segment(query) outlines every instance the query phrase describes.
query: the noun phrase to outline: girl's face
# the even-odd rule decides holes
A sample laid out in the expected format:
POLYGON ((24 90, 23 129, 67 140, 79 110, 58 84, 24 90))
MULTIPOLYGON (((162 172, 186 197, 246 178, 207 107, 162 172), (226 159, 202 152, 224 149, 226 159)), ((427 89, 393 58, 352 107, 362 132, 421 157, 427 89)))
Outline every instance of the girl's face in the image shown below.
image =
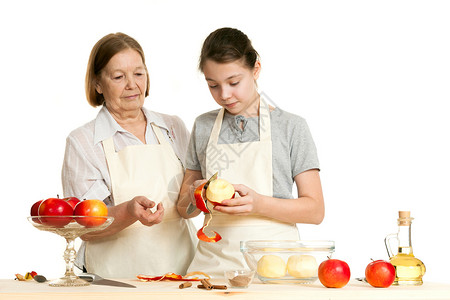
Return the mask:
POLYGON ((126 49, 114 55, 110 60, 102 71, 100 77, 97 82, 96 87, 97 92, 104 95, 105 103, 109 111, 118 114, 126 114, 129 112, 135 112, 141 109, 144 103, 146 88, 147 90, 147 74, 145 66, 139 53, 132 49, 126 49))
POLYGON ((258 114, 259 96, 256 89, 256 81, 258 78, 261 67, 259 62, 256 62, 254 69, 250 69, 240 61, 236 61, 228 63, 218 63, 211 60, 207 60, 203 68, 203 72, 211 93, 214 99, 218 104, 226 109, 231 115, 242 115, 245 117, 250 117, 258 114))

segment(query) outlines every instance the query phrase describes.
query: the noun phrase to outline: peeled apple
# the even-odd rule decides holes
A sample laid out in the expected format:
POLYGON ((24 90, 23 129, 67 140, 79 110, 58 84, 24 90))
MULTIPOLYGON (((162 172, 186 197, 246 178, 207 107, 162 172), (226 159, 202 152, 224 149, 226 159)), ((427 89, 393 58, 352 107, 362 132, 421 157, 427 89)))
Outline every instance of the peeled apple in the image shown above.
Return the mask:
POLYGON ((211 182, 206 190, 206 199, 216 205, 220 204, 223 200, 225 200, 233 198, 235 193, 235 190, 232 184, 225 180, 220 178, 211 182))
POLYGON ((278 278, 283 277, 286 273, 286 264, 282 258, 278 256, 274 255, 263 255, 259 260, 257 264, 257 272, 260 276, 268 278, 278 278))
POLYGON ((318 264, 314 256, 308 255, 293 255, 288 258, 287 267, 288 273, 292 276, 298 278, 303 278, 318 277, 318 264))

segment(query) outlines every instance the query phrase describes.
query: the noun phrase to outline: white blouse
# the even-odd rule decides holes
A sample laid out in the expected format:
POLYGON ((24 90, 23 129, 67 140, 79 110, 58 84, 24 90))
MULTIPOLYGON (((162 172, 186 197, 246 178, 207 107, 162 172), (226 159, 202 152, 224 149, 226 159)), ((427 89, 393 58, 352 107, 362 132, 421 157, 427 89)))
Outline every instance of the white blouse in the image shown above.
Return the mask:
MULTIPOLYGON (((66 147, 64 160, 62 170, 62 181, 64 197, 74 196, 80 199, 97 199, 104 200, 107 205, 113 205, 113 199, 111 199, 111 182, 103 147, 101 142, 109 137, 113 136, 116 151, 119 151, 125 147, 131 145, 142 145, 143 143, 135 136, 121 127, 113 118, 104 105, 94 120, 76 129, 70 133, 66 140, 66 147)), ((158 126, 166 133, 166 137, 172 146, 176 155, 184 166, 186 152, 189 141, 189 133, 180 117, 158 113, 142 108, 147 120, 147 126, 145 136, 147 144, 158 144, 157 139, 151 127, 151 122, 158 126)))

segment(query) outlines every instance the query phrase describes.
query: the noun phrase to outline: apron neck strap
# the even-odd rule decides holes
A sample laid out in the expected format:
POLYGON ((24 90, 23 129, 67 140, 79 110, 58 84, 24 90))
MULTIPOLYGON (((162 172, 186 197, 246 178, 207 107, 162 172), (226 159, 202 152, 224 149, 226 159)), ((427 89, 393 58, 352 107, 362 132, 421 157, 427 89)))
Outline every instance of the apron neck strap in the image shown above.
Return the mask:
POLYGON ((106 157, 111 156, 115 154, 115 150, 114 143, 112 135, 111 137, 107 139, 102 141, 102 143, 105 154, 106 157))
POLYGON ((151 125, 154 132, 158 140, 161 145, 166 144, 168 144, 168 142, 161 130, 159 126, 158 126, 152 122, 151 125))
MULTIPOLYGON (((259 111, 259 133, 260 141, 271 141, 271 128, 270 111, 269 106, 261 96, 260 100, 259 111)), ((210 138, 211 143, 217 144, 219 136, 225 110, 224 108, 221 108, 217 116, 211 133, 210 138)))

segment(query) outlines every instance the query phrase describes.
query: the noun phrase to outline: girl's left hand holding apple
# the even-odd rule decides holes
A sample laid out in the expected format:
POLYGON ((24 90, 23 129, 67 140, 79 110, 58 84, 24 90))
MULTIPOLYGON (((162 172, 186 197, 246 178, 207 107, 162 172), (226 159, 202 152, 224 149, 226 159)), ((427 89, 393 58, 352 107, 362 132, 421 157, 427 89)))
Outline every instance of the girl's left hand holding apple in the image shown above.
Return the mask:
POLYGON ((220 212, 229 214, 240 215, 258 214, 258 208, 260 207, 262 199, 262 195, 258 194, 257 192, 243 184, 232 184, 239 196, 231 199, 223 200, 220 205, 215 206, 214 209, 220 212))

